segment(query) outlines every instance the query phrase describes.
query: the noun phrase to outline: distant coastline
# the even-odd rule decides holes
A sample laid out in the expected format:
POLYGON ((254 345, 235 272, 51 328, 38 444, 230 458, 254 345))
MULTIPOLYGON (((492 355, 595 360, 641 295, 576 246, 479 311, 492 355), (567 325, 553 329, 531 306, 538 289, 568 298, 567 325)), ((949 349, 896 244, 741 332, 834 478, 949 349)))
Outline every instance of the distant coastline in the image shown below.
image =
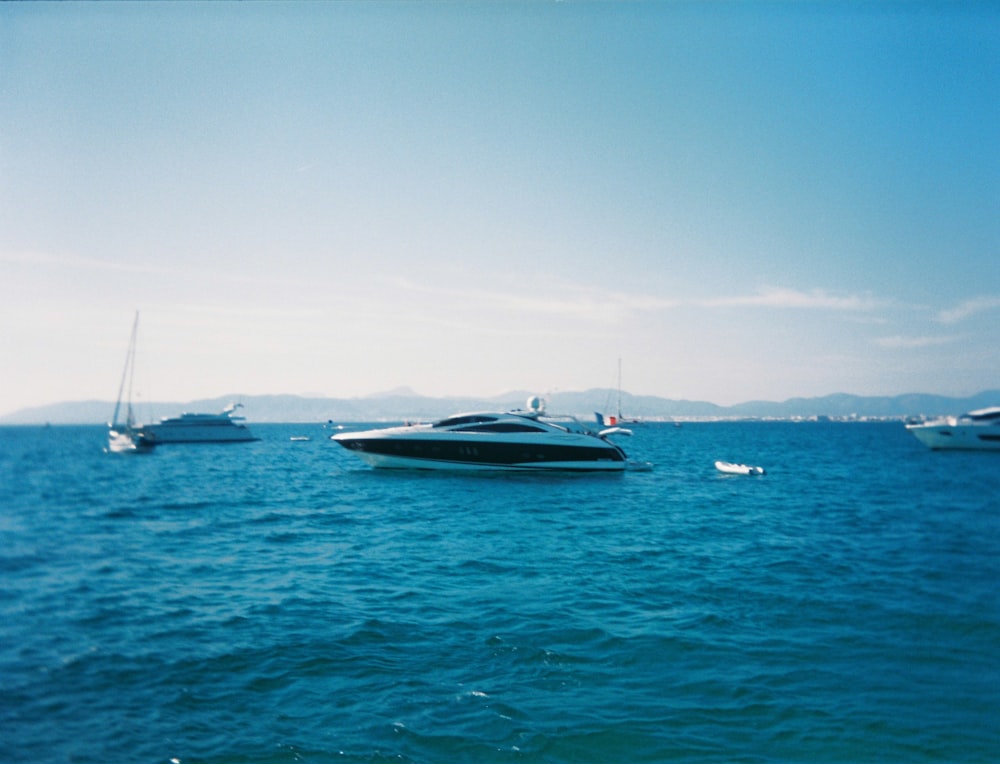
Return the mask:
MULTIPOLYGON (((916 393, 893 396, 861 396, 842 393, 810 398, 793 398, 782 402, 752 401, 727 407, 707 402, 620 393, 622 410, 627 417, 647 421, 699 421, 749 419, 801 420, 806 419, 859 420, 899 419, 957 413, 1000 404, 1000 390, 988 390, 965 398, 916 393)), ((308 397, 293 395, 234 395, 183 402, 150 402, 137 405, 141 421, 151 421, 185 411, 215 412, 235 401, 243 402, 248 421, 264 423, 405 421, 437 418, 461 411, 521 408, 530 392, 514 391, 490 398, 430 397, 402 391, 355 398, 308 397)), ((0 425, 63 424, 106 424, 113 408, 113 402, 92 400, 60 403, 22 409, 0 417, 0 425)), ((557 392, 546 395, 549 410, 592 420, 594 412, 614 413, 610 400, 617 406, 618 391, 598 388, 577 392, 557 392)))

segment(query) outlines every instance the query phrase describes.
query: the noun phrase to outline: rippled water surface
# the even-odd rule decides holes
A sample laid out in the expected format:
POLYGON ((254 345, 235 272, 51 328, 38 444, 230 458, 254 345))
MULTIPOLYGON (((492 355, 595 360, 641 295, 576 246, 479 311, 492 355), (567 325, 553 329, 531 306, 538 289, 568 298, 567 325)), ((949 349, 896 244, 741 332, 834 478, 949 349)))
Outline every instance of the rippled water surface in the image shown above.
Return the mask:
POLYGON ((1000 759, 1000 454, 930 453, 897 424, 709 423, 641 426, 625 445, 631 456, 655 462, 655 470, 617 475, 459 475, 371 470, 312 425, 257 425, 257 444, 164 447, 142 458, 105 454, 101 427, 0 428, 0 761, 358 762, 906 761, 991 761, 1000 759), (762 464, 764 477, 723 476, 712 468, 716 459, 762 464))

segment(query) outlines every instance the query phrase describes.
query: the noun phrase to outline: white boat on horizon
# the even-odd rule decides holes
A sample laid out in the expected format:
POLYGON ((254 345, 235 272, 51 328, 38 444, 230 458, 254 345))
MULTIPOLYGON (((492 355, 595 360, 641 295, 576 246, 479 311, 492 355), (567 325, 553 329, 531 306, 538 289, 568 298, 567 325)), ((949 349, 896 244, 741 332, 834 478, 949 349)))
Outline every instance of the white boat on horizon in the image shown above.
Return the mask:
POLYGON ((920 442, 934 450, 1000 450, 1000 407, 991 407, 965 413, 960 416, 950 416, 924 421, 908 423, 905 426, 920 442))
POLYGON ((457 414, 432 423, 415 424, 356 432, 339 433, 330 437, 373 467, 423 469, 524 471, 529 470, 614 472, 633 468, 621 448, 609 440, 610 435, 631 433, 616 426, 596 433, 569 415, 546 415, 541 399, 531 398, 527 409, 505 412, 480 412, 457 414))
POLYGON ((162 418, 159 422, 137 426, 136 430, 152 440, 157 444, 193 443, 219 443, 248 442, 258 440, 245 423, 245 417, 235 415, 236 410, 243 407, 241 403, 234 403, 227 407, 220 413, 183 413, 178 416, 162 418))

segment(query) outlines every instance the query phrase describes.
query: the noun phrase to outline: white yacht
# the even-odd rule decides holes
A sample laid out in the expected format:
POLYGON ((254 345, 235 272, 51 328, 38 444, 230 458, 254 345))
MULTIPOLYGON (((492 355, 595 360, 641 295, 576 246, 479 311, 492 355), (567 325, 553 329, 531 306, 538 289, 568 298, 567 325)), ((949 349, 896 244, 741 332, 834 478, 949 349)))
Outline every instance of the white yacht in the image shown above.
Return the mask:
POLYGON ((931 449, 1000 450, 1000 407, 991 407, 966 413, 957 417, 953 416, 905 424, 906 428, 919 440, 931 449))
POLYGON ((245 423, 245 417, 235 415, 237 408, 242 408, 242 404, 232 404, 219 414, 197 413, 184 413, 179 416, 162 418, 159 422, 137 426, 136 430, 156 444, 183 443, 214 443, 245 442, 257 440, 245 423))
POLYGON ((545 414, 541 399, 531 398, 527 409, 502 413, 484 412, 458 414, 435 422, 337 434, 330 437, 374 467, 461 470, 503 470, 622 471, 629 465, 625 452, 608 438, 612 434, 632 434, 616 426, 595 433, 571 416, 552 416, 545 414))

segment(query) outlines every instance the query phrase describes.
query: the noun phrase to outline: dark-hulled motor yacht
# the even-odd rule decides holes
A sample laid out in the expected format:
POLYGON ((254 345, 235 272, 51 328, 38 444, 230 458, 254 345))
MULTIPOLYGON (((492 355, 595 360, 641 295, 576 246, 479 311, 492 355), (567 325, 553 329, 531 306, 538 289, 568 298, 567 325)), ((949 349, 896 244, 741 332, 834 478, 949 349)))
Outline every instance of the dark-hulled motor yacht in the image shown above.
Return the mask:
POLYGON ((337 434, 331 438, 374 467, 423 469, 618 471, 624 470, 628 462, 625 452, 608 438, 611 434, 632 434, 618 427, 593 432, 572 416, 547 416, 541 399, 531 398, 527 409, 503 413, 483 412, 458 414, 435 422, 337 434))

